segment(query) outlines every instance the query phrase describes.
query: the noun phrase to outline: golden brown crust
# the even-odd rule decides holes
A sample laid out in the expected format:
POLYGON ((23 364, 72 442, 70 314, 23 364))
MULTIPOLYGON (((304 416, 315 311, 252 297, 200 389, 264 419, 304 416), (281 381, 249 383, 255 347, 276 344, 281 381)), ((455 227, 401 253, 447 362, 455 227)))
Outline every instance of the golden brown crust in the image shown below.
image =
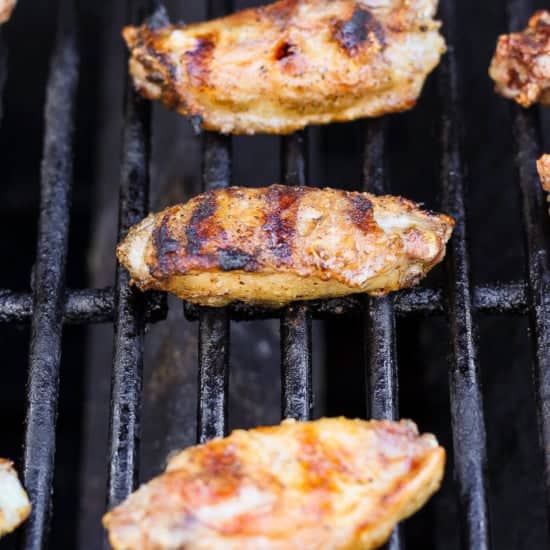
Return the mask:
POLYGON ((229 133, 288 133, 308 125, 347 120, 409 109, 414 105, 426 77, 437 64, 445 48, 443 38, 438 34, 439 23, 433 20, 438 0, 378 0, 374 3, 351 0, 281 0, 268 6, 251 9, 205 23, 189 25, 172 25, 153 29, 146 25, 124 28, 123 35, 131 52, 129 66, 136 88, 146 97, 160 100, 169 107, 202 123, 204 128, 229 133))
POLYGON ((442 259, 454 222, 447 216, 421 210, 415 203, 399 197, 378 197, 365 193, 303 187, 299 188, 274 185, 267 188, 245 188, 233 187, 207 192, 182 205, 176 205, 148 218, 133 228, 117 249, 118 260, 131 272, 132 282, 142 289, 168 290, 185 299, 199 304, 219 306, 238 300, 269 305, 281 305, 290 301, 341 296, 361 292, 380 295, 414 284, 442 259))
POLYGON ((143 486, 121 505, 105 515, 103 522, 109 533, 109 539, 115 549, 142 550, 182 549, 189 550, 302 550, 312 548, 331 550, 368 550, 383 545, 397 522, 415 512, 439 488, 444 471, 445 453, 432 435, 419 435, 413 422, 365 421, 334 418, 308 422, 285 422, 279 426, 234 432, 229 437, 185 450, 170 460, 166 472, 143 486))
POLYGON ((546 154, 540 157, 537 162, 537 167, 543 189, 548 192, 550 192, 550 155, 546 154))
POLYGON ((0 24, 5 22, 9 20, 16 3, 16 0, 0 0, 0 24))
POLYGON ((497 45, 496 52, 490 67, 489 74, 496 84, 496 91, 506 97, 514 100, 524 107, 528 107, 538 102, 544 105, 550 104, 550 11, 538 11, 530 20, 527 27, 524 31, 500 36, 497 45))
MULTIPOLYGON (((537 168, 542 186, 546 192, 550 193, 550 155, 546 154, 540 157, 537 162, 537 168)), ((550 202, 550 196, 547 197, 548 202, 550 202)), ((550 214, 550 208, 549 211, 550 214)))

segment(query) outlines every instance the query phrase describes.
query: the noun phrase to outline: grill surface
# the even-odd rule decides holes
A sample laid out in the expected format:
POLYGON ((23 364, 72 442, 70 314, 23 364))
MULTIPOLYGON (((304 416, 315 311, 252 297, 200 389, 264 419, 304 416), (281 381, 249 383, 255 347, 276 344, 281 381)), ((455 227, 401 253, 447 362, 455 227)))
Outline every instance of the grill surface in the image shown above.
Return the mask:
MULTIPOLYGON (((312 319, 361 318, 368 418, 399 418, 396 317, 442 315, 448 320, 451 355, 448 367, 456 495, 459 499, 463 548, 481 550, 490 547, 486 466, 487 444, 477 348, 477 313, 527 316, 532 330, 534 387, 537 402, 547 507, 550 503, 550 311, 546 206, 533 163, 540 151, 537 112, 511 107, 516 151, 517 179, 521 190, 527 279, 473 286, 470 277, 465 200, 465 165, 462 152, 460 91, 455 49, 455 14, 452 0, 443 0, 440 7, 449 49, 436 75, 440 104, 440 151, 430 152, 440 157, 441 208, 458 221, 446 261, 447 276, 442 287, 414 288, 383 299, 356 297, 294 305, 275 311, 238 305, 222 309, 201 308, 185 304, 185 316, 198 322, 198 350, 199 366, 197 440, 201 442, 227 433, 230 321, 280 318, 282 416, 307 420, 313 412, 312 351, 312 319)), ((72 0, 61 0, 57 36, 47 85, 38 242, 31 294, 8 289, 0 290, 0 323, 31 323, 26 425, 23 470, 24 481, 33 503, 33 513, 23 529, 20 548, 38 550, 45 547, 50 522, 62 329, 63 324, 113 323, 115 333, 110 414, 108 506, 116 505, 135 488, 138 478, 138 455, 145 325, 162 320, 167 316, 166 297, 154 293, 142 294, 128 287, 128 273, 119 268, 113 288, 74 290, 66 289, 65 272, 68 244, 76 92, 79 75, 79 50, 72 0)), ((119 237, 146 214, 148 207, 152 107, 127 86, 120 185, 119 237)), ((361 188, 376 193, 387 192, 388 119, 360 122, 363 145, 361 188)), ((203 136, 203 189, 231 185, 232 139, 209 133, 203 136)), ((281 140, 282 179, 289 185, 309 185, 307 165, 308 131, 281 140)), ((526 1, 510 0, 507 5, 510 28, 522 28, 533 7, 526 1)), ((131 0, 126 21, 139 22, 156 8, 152 2, 131 0)), ((210 1, 209 17, 232 10, 226 1, 210 1)), ((403 549, 403 534, 398 528, 388 546, 393 550, 403 549)), ((0 88, 6 80, 5 46, 0 51, 0 88)))

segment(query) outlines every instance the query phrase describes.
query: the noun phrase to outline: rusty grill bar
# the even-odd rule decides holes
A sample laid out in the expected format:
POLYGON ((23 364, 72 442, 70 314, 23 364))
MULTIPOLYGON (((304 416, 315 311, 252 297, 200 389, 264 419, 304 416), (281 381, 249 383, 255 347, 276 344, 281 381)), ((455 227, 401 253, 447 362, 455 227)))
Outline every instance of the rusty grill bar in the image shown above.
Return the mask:
MULTIPOLYGON (((199 321, 199 378, 198 441, 225 434, 227 423, 227 396, 230 321, 281 318, 282 416, 309 419, 312 409, 311 320, 341 315, 363 316, 369 418, 397 418, 398 390, 395 317, 413 314, 448 316, 450 326, 452 359, 449 369, 456 489, 460 499, 464 548, 475 550, 490 548, 485 475, 485 430, 475 342, 475 313, 527 314, 531 322, 535 353, 534 384, 538 399, 541 451, 544 455, 547 506, 550 510, 550 302, 545 205, 533 163, 540 150, 534 113, 515 109, 514 125, 517 153, 518 179, 522 193, 527 256, 527 280, 500 285, 471 287, 466 239, 463 165, 460 150, 458 77, 449 33, 450 51, 440 66, 442 209, 457 218, 457 225, 446 262, 448 277, 445 289, 414 288, 380 299, 357 297, 298 304, 277 311, 237 304, 222 310, 185 305, 187 318, 199 321)), ((0 323, 31 322, 32 332, 29 359, 28 409, 25 440, 24 481, 33 503, 33 513, 23 529, 22 549, 39 550, 46 545, 51 511, 50 501, 55 453, 55 431, 62 324, 114 322, 115 336, 112 378, 108 503, 110 507, 125 498, 135 488, 138 466, 139 416, 145 324, 166 318, 165 297, 153 293, 143 295, 128 287, 128 273, 118 269, 114 288, 66 290, 64 272, 67 252, 72 170, 72 142, 79 57, 72 0, 62 0, 58 33, 52 59, 45 106, 45 136, 41 180, 41 214, 32 294, 0 289, 0 323)), ((147 213, 150 142, 150 107, 127 85, 120 195, 120 237, 147 213)), ((384 163, 385 119, 366 122, 362 189, 377 193, 386 192, 384 163)), ((207 189, 231 184, 231 139, 210 133, 205 135, 203 188, 207 189)), ((292 186, 307 184, 305 133, 282 139, 284 181, 292 186)), ((531 11, 525 1, 508 1, 510 26, 517 29, 531 11)), ((150 1, 130 1, 129 21, 138 22, 155 8, 150 1)), ((443 1, 441 6, 446 29, 452 29, 452 0, 443 1)), ((210 1, 210 16, 227 12, 231 8, 225 0, 210 1)), ((0 53, 0 89, 4 85, 6 73, 5 53, 0 53)), ((397 530, 389 544, 393 550, 402 548, 397 530)))

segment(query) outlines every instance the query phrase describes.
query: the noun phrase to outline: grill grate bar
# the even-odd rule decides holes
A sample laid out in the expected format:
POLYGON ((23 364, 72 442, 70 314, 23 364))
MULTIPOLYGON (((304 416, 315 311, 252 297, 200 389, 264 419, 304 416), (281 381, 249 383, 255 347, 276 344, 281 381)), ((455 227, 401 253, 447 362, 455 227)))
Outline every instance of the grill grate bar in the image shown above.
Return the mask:
MULTIPOLYGON (((395 342, 395 321, 393 301, 391 297, 387 296, 379 298, 367 298, 367 312, 365 320, 365 348, 368 369, 367 376, 368 407, 369 417, 377 419, 396 419, 398 414, 398 384, 395 342)), ((384 162, 385 126, 385 118, 366 122, 366 132, 362 190, 381 195, 386 192, 384 162)))
MULTIPOLYGON (((311 325, 311 315, 308 305, 297 303, 283 308, 281 315, 280 332, 281 338, 282 418, 293 418, 299 420, 306 420, 311 417, 313 402, 312 379, 312 363, 311 350, 312 346, 311 325)), ((283 158, 282 159, 283 177, 286 185, 299 186, 306 185, 307 170, 306 165, 306 132, 298 132, 282 139, 283 158)))
MULTIPOLYGON (((113 321, 115 308, 114 301, 114 290, 111 286, 106 288, 70 290, 66 291, 64 298, 63 321, 69 324, 83 324, 106 323, 113 321)), ((30 320, 33 310, 32 297, 30 293, 7 290, 0 290, 0 323, 24 323, 30 320)), ((153 323, 166 318, 166 307, 165 296, 159 293, 149 292, 148 297, 145 321, 153 323)))
MULTIPOLYGON (((381 298, 365 297, 366 311, 364 315, 364 344, 367 370, 366 377, 368 418, 394 420, 398 418, 398 373, 396 353, 394 302, 389 295, 381 298)), ((386 120, 382 118, 369 121, 365 124, 365 143, 363 165, 362 190, 381 195, 387 191, 384 164, 385 134, 386 120)), ((401 542, 400 528, 397 526, 386 546, 388 550, 398 550, 402 547, 401 542)))
MULTIPOLYGON (((528 301, 534 350, 533 377, 538 414, 539 435, 541 450, 543 456, 547 528, 550 529, 550 295, 548 261, 549 242, 547 236, 549 232, 547 213, 547 205, 544 199, 536 169, 535 162, 540 152, 540 146, 535 111, 527 111, 515 106, 513 112, 513 123, 515 142, 517 152, 516 158, 522 201, 523 220, 526 233, 528 291, 528 301)), ((515 31, 524 27, 532 12, 531 2, 525 1, 510 0, 507 4, 510 31, 515 31)))
MULTIPOLYGON (((129 273, 117 264, 115 292, 114 341, 109 438, 109 453, 108 508, 113 507, 126 498, 136 486, 138 470, 139 419, 141 399, 146 296, 129 285, 129 273)), ((151 109, 149 103, 138 96, 129 78, 127 78, 119 207, 119 240, 125 236, 129 228, 145 217, 148 208, 151 109)), ((129 22, 140 22, 151 9, 151 3, 146 0, 136 0, 129 3, 129 22)))
MULTIPOLYGON (((64 301, 64 323, 75 324, 109 323, 113 321, 114 313, 114 288, 105 288, 70 290, 66 291, 64 301)), ((522 283, 516 282, 503 285, 478 286, 474 289, 473 307, 477 312, 502 314, 511 313, 524 314, 527 309, 527 287, 522 283)), ((401 316, 412 314, 429 315, 444 313, 443 294, 440 290, 425 288, 415 288, 402 291, 392 297, 395 313, 401 316)), ((33 310, 32 294, 4 289, 0 289, 0 323, 26 323, 31 319, 33 310)), ((313 319, 326 319, 334 316, 355 315, 365 310, 364 300, 358 297, 351 296, 346 298, 307 302, 313 319)), ((270 319, 281 318, 281 309, 256 308, 252 309, 244 304, 235 304, 229 308, 230 320, 241 321, 256 319, 270 319)), ((146 322, 153 323, 166 319, 165 294, 150 292, 147 297, 146 322)), ((186 317, 192 321, 198 320, 199 307, 186 303, 185 308, 186 317)))
MULTIPOLYGON (((200 307, 199 312, 199 363, 197 439, 201 444, 214 437, 223 437, 227 429, 228 407, 229 363, 230 329, 228 308, 212 308, 200 307)), ((203 178, 203 190, 209 190, 231 185, 231 137, 210 132, 206 132, 204 139, 203 178)), ((208 0, 209 19, 231 12, 231 2, 227 0, 208 0)))
POLYGON ((456 224, 453 236, 448 247, 448 291, 449 313, 453 357, 450 363, 450 393, 455 475, 457 481, 461 507, 461 517, 464 542, 469 549, 481 550, 490 548, 486 487, 486 436, 474 333, 475 329, 472 308, 472 295, 469 278, 469 260, 466 242, 465 194, 460 149, 457 76, 457 70, 454 52, 451 45, 441 67, 440 93, 443 103, 442 130, 441 139, 443 150, 441 176, 443 188, 443 210, 455 218, 456 224))
POLYGON ((518 109, 514 112, 514 128, 517 151, 516 161, 519 173, 519 182, 521 191, 524 225, 526 229, 527 251, 527 268, 529 284, 529 305, 531 329, 533 334, 534 358, 533 376, 538 410, 539 432, 544 463, 544 475, 546 491, 547 520, 550 516, 550 293, 548 265, 548 243, 547 238, 548 230, 546 214, 547 208, 540 185, 535 163, 540 148, 533 113, 518 109))
POLYGON ((547 208, 536 171, 535 164, 539 149, 532 113, 526 112, 516 109, 514 123, 518 151, 517 160, 519 172, 519 179, 522 196, 524 224, 526 229, 530 316, 535 354, 533 374, 537 402, 540 440, 543 454, 546 494, 547 517, 550 517, 550 294, 546 235, 548 231, 546 223, 546 212, 547 208))
POLYGON ((535 165, 539 147, 532 113, 520 111, 518 107, 515 112, 514 123, 518 153, 516 159, 519 171, 519 180, 522 196, 524 225, 526 229, 527 251, 527 264, 529 287, 530 322, 533 336, 534 352, 533 374, 538 412, 539 434, 543 456, 546 493, 547 521, 550 516, 550 293, 546 236, 548 229, 546 223, 546 214, 547 206, 542 193, 535 165))
MULTIPOLYGON (((229 378, 229 368, 228 364, 230 329, 227 308, 214 308, 200 307, 199 312, 199 388, 197 434, 197 440, 202 443, 212 438, 224 436, 226 432, 228 411, 227 410, 227 398, 229 378)), ((205 134, 203 172, 203 186, 205 190, 228 186, 231 182, 231 137, 208 132, 205 134)))
MULTIPOLYGON (((527 289, 525 284, 518 282, 513 283, 478 286, 473 291, 473 309, 479 312, 491 314, 524 314, 527 308, 527 289)), ((401 291, 392 296, 395 313, 401 316, 414 314, 427 315, 443 314, 444 310, 444 298, 441 290, 418 287, 401 291)), ((356 315, 365 310, 365 300, 356 296, 342 298, 307 302, 313 319, 327 319, 335 316, 356 315)), ((229 309, 231 320, 238 321, 248 321, 254 319, 265 319, 280 318, 282 310, 257 307, 253 308, 246 304, 239 303, 231 305, 229 309)), ((192 321, 198 319, 198 307, 188 303, 185 309, 186 317, 192 321)), ((2 297, 0 292, 0 323, 2 320, 2 297)))
POLYGON ((29 361, 28 402, 26 425, 23 478, 33 506, 32 513, 23 528, 22 548, 37 550, 46 547, 51 513, 51 500, 55 454, 55 432, 61 351, 65 268, 68 246, 68 234, 72 172, 72 147, 79 59, 76 36, 76 29, 72 0, 66 0, 61 6, 58 31, 52 59, 46 94, 44 147, 41 174, 41 201, 37 253, 33 282, 33 315, 29 361))

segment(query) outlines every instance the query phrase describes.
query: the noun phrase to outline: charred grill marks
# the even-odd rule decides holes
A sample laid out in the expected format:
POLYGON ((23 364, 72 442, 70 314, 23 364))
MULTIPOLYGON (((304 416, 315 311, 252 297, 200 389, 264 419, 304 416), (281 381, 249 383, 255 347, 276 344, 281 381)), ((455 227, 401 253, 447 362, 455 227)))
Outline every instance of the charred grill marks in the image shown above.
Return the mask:
POLYGON ((217 208, 216 198, 215 194, 210 192, 203 195, 198 198, 196 206, 190 218, 186 231, 187 244, 186 245, 186 252, 188 256, 196 256, 200 254, 202 249, 203 243, 212 237, 212 233, 213 225, 210 220, 213 216, 217 208))
POLYGON ((334 33, 333 35, 335 39, 350 56, 356 55, 363 44, 372 39, 372 34, 383 49, 386 45, 386 40, 384 30, 379 21, 374 17, 370 11, 364 8, 356 8, 353 13, 350 19, 345 21, 338 21, 335 25, 334 33))
POLYGON ((275 60, 279 61, 283 60, 295 54, 295 46, 292 42, 284 41, 277 46, 275 53, 275 60))
POLYGON ((157 256, 157 263, 153 265, 150 271, 153 276, 162 278, 168 276, 174 269, 177 259, 180 246, 179 242, 171 236, 168 223, 171 217, 171 212, 169 211, 163 217, 160 224, 154 229, 152 237, 157 256))
POLYGON ((169 75, 169 79, 164 79, 166 82, 175 81, 177 76, 176 70, 175 66, 171 63, 168 55, 159 52, 154 48, 152 44, 147 44, 146 47, 147 54, 151 59, 155 59, 158 63, 167 73, 169 75))
POLYGON ((296 219, 299 200, 303 191, 302 189, 286 188, 279 186, 271 186, 266 194, 266 201, 267 211, 263 228, 266 233, 266 242, 269 243, 269 248, 276 260, 282 263, 288 263, 291 259, 296 226, 296 219))
POLYGON ((237 270, 252 271, 256 271, 258 267, 257 261, 255 255, 250 254, 243 250, 238 248, 230 247, 218 250, 218 262, 219 266, 222 271, 232 271, 237 270))
POLYGON ((197 44, 194 50, 185 53, 187 70, 192 85, 198 87, 204 87, 208 86, 208 79, 210 71, 210 65, 216 43, 215 35, 209 34, 197 38, 197 44))
POLYGON ((364 232, 372 231, 373 228, 376 224, 373 218, 373 212, 372 203, 366 196, 355 193, 350 193, 347 197, 350 204, 349 216, 352 222, 364 232))

